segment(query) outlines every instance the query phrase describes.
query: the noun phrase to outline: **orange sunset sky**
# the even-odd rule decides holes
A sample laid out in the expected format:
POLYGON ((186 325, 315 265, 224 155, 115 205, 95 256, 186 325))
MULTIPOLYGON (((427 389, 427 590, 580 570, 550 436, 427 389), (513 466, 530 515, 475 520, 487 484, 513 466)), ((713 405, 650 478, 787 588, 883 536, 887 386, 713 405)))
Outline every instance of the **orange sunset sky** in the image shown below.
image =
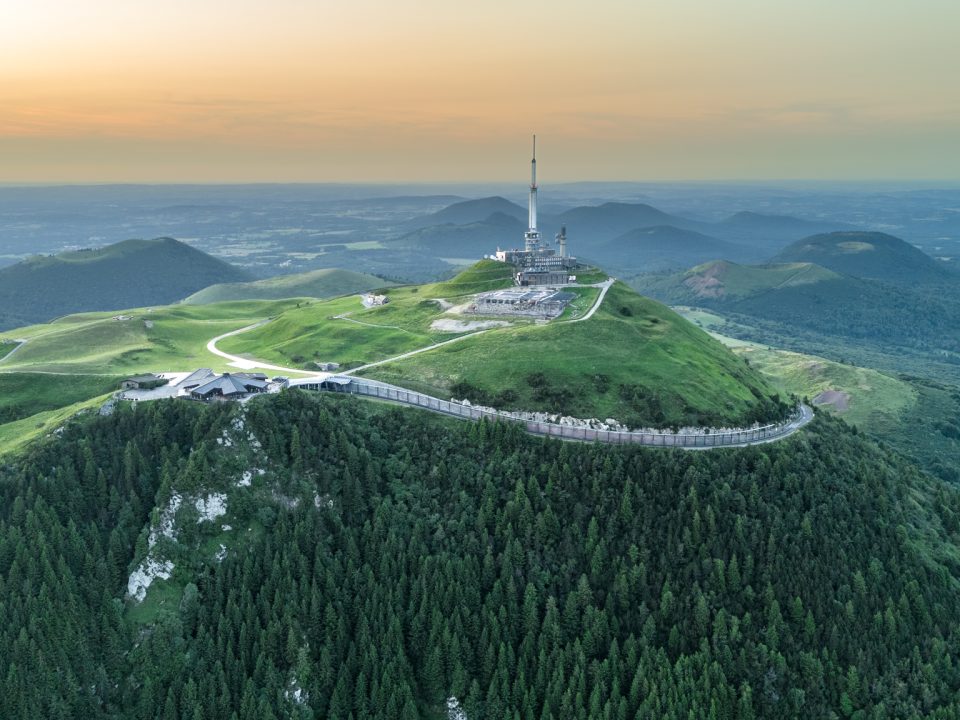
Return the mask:
POLYGON ((764 0, 437 2, 433 0, 271 0, 0 0, 0 182, 488 181, 512 178, 535 130, 539 137, 542 174, 552 181, 802 178, 819 179, 957 179, 960 175, 960 2, 941 0, 764 0))

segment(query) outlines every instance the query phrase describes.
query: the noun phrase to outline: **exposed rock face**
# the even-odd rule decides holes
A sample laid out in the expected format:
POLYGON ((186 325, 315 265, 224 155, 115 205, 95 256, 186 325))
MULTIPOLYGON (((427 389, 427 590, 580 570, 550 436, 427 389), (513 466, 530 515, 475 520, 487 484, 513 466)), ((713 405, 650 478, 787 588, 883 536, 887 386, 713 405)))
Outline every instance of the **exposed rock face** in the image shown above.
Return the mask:
POLYGON ((148 556, 131 574, 128 580, 128 595, 134 598, 137 602, 141 602, 145 599, 148 588, 156 578, 168 579, 175 567, 173 562, 168 560, 161 560, 148 556))
MULTIPOLYGON (((147 539, 147 551, 137 567, 129 576, 127 595, 137 604, 145 599, 152 584, 157 579, 168 580, 175 567, 175 548, 182 538, 193 533, 182 532, 184 522, 192 522, 196 510, 196 524, 201 525, 203 534, 227 533, 233 530, 232 525, 226 523, 232 494, 252 485, 254 479, 267 474, 261 444, 249 427, 242 409, 216 438, 217 455, 232 457, 228 464, 231 480, 210 479, 220 484, 188 492, 183 489, 174 489, 167 500, 159 505, 148 528, 147 539)), ((221 562, 229 552, 229 541, 224 537, 210 556, 214 562, 221 562)), ((181 567, 181 572, 188 572, 187 567, 181 567)))
POLYGON ((148 548, 152 550, 161 536, 172 540, 176 540, 176 532, 174 523, 176 514, 182 503, 183 499, 180 494, 174 493, 170 498, 167 504, 160 513, 159 524, 151 529, 148 538, 148 548))
POLYGON ((199 498, 195 500, 195 506, 199 514, 198 523, 206 521, 214 521, 227 513, 227 496, 223 493, 212 493, 212 494, 199 498))
POLYGON ((456 697, 452 696, 447 699, 446 705, 447 707, 447 720, 467 720, 467 716, 460 703, 456 697))

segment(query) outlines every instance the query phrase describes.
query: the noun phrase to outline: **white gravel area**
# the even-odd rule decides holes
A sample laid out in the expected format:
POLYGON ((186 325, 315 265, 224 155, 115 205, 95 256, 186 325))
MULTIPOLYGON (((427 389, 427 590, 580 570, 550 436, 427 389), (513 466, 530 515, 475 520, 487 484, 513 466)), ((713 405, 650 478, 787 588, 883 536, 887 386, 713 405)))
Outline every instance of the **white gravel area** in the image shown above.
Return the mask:
POLYGON ((465 332, 500 327, 509 326, 510 322, 489 320, 490 321, 466 321, 442 318, 431 322, 431 329, 444 332, 465 332))

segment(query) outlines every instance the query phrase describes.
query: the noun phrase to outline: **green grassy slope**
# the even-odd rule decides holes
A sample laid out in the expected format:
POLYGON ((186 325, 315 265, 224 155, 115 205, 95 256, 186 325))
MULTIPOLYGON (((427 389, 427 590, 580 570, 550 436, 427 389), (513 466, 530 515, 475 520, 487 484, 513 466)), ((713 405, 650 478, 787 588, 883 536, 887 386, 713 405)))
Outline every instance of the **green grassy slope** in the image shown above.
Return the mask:
POLYGON ((611 289, 599 311, 588 322, 522 326, 500 329, 425 353, 365 371, 365 375, 444 396, 454 395, 507 408, 560 412, 585 417, 611 417, 632 425, 651 423, 660 425, 741 422, 758 414, 770 414, 774 389, 757 373, 712 338, 659 303, 640 296, 619 282, 611 289))
POLYGON ((277 299, 303 297, 325 298, 367 291, 376 288, 390 286, 395 284, 372 275, 336 268, 326 268, 309 272, 269 278, 252 282, 216 284, 192 294, 183 301, 186 304, 205 304, 230 301, 254 299, 277 299))
POLYGON ((813 399, 828 391, 841 392, 850 398, 844 403, 820 406, 842 416, 847 421, 866 427, 872 427, 898 421, 902 413, 917 402, 917 392, 909 383, 878 371, 834 362, 822 358, 793 352, 744 345, 736 349, 737 354, 749 360, 751 366, 770 377, 772 382, 785 393, 813 399))
POLYGON ((839 279, 840 275, 812 263, 788 263, 765 265, 744 265, 723 260, 718 260, 699 265, 683 272, 657 277, 639 278, 635 284, 642 290, 646 290, 670 302, 693 304, 703 300, 727 301, 749 297, 766 291, 839 279))
POLYGON ((357 297, 343 297, 288 310, 272 322, 251 332, 225 339, 218 345, 224 351, 240 355, 248 355, 283 365, 310 368, 316 362, 336 361, 346 368, 381 360, 463 334, 431 330, 431 323, 444 315, 444 307, 437 299, 456 305, 475 293, 511 286, 512 266, 493 261, 481 261, 450 280, 430 285, 386 288, 390 304, 366 309, 357 297))
POLYGON ((169 237, 155 240, 130 240, 95 250, 76 251, 55 256, 34 257, 12 266, 0 269, 0 329, 44 321, 69 313, 171 303, 214 283, 247 280, 246 274, 233 266, 169 237))
POLYGON ((116 389, 121 378, 102 375, 57 375, 45 373, 0 373, 0 425, 22 419, 38 413, 56 409, 97 396, 108 393, 116 389))
POLYGON ((51 432, 62 425, 69 419, 81 412, 95 410, 110 397, 109 393, 94 396, 60 407, 39 412, 15 421, 0 424, 0 456, 5 456, 25 446, 34 440, 51 432))
POLYGON ((734 352, 749 361, 750 365, 769 378, 771 383, 787 395, 791 394, 812 399, 826 391, 837 391, 848 396, 846 406, 822 405, 824 409, 839 415, 847 421, 869 429, 899 422, 902 413, 916 404, 918 392, 908 382, 876 370, 838 362, 814 355, 781 349, 725 336, 717 331, 725 327, 725 318, 703 310, 683 309, 682 314, 692 322, 705 329, 734 352))
POLYGON ((514 269, 511 265, 491 260, 482 260, 460 273, 450 280, 435 284, 425 286, 421 294, 431 297, 457 298, 465 295, 505 288, 511 286, 514 269))
POLYGON ((249 301, 198 306, 174 306, 124 311, 122 315, 115 313, 87 313, 68 316, 52 322, 0 333, 0 340, 18 338, 28 340, 15 354, 0 363, 0 371, 72 373, 96 375, 125 375, 139 372, 189 370, 202 366, 226 370, 226 361, 206 351, 206 343, 214 336, 244 327, 295 306, 296 301, 249 301))
MULTIPOLYGON (((115 390, 122 377, 142 372, 189 371, 202 366, 222 370, 230 369, 225 360, 206 351, 206 343, 214 336, 247 326, 296 305, 295 301, 250 301, 198 306, 175 306, 123 311, 124 320, 115 320, 117 313, 91 313, 71 315, 52 322, 0 334, 0 343, 13 338, 26 339, 26 344, 0 363, 0 453, 15 449, 34 437, 46 433, 80 410, 97 407, 115 390)), ((4 355, 14 345, 0 345, 0 355, 4 355)))

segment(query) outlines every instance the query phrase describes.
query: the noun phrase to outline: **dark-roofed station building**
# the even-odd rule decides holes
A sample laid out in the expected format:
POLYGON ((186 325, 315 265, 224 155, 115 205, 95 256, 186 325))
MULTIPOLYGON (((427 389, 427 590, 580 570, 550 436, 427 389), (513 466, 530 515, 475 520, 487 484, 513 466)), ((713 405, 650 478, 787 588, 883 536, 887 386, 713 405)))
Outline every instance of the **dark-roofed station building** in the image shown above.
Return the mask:
POLYGON ((248 395, 265 392, 268 385, 267 381, 256 376, 242 373, 235 374, 225 373, 200 385, 191 391, 190 396, 195 399, 204 401, 227 400, 239 399, 248 395))

